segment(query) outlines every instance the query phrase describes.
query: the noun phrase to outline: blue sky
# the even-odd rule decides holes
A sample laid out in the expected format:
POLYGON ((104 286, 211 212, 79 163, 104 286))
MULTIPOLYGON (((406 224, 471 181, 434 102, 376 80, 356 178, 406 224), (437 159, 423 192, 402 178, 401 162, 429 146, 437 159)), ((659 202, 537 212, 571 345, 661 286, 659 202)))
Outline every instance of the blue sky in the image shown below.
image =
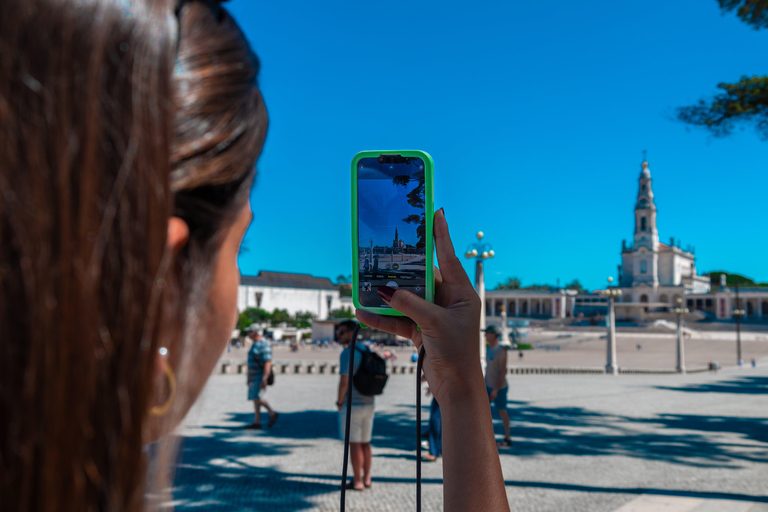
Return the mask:
POLYGON ((716 0, 539 2, 393 1, 386 3, 351 1, 340 2, 235 0, 225 4, 239 22, 262 62, 260 82, 270 116, 270 127, 252 197, 255 219, 247 234, 239 265, 244 276, 264 270, 306 273, 333 278, 351 272, 349 161, 358 151, 372 149, 422 149, 435 160, 435 205, 444 208, 459 255, 482 229, 497 255, 485 265, 487 287, 515 275, 525 284, 578 280, 590 288, 601 287, 608 276, 616 276, 622 239, 632 239, 634 205, 643 150, 647 149, 657 206, 660 240, 668 243, 670 236, 695 246, 699 271, 728 270, 768 282, 768 207, 768 144, 748 129, 721 140, 672 120, 674 108, 714 94, 718 83, 768 71, 764 58, 768 31, 753 31, 731 15, 721 16, 716 0))
POLYGON ((420 214, 424 210, 414 208, 407 203, 407 195, 413 187, 393 185, 392 178, 386 179, 368 179, 359 181, 359 239, 361 245, 367 247, 372 238, 374 246, 392 246, 396 228, 398 233, 398 238, 407 244, 415 246, 418 240, 417 233, 417 224, 403 222, 403 219, 412 214, 420 214))

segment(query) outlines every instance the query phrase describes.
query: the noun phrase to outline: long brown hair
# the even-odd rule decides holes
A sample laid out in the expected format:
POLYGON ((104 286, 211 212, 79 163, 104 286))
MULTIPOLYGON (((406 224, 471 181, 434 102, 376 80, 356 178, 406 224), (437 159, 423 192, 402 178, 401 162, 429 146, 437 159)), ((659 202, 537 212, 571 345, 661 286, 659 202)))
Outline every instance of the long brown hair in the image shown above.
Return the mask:
POLYGON ((0 419, 0 497, 10 511, 134 511, 143 509, 146 473, 142 428, 150 406, 160 320, 179 319, 179 336, 192 338, 186 318, 197 317, 189 312, 205 305, 190 299, 205 294, 222 234, 245 203, 266 129, 266 114, 257 86, 258 62, 232 18, 213 0, 164 1, 142 0, 3 0, 0 4, 0 419), (165 241, 169 215, 178 215, 190 225, 190 239, 178 261, 170 265, 165 241))

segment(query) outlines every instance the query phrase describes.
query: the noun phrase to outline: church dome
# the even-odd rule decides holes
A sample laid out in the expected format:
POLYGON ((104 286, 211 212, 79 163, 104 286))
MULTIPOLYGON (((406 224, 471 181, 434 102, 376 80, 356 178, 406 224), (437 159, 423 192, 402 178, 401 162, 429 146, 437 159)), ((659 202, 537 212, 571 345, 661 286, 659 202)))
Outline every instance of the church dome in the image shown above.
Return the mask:
POLYGON ((642 164, 641 179, 649 179, 651 178, 650 171, 648 167, 648 162, 644 161, 642 164))

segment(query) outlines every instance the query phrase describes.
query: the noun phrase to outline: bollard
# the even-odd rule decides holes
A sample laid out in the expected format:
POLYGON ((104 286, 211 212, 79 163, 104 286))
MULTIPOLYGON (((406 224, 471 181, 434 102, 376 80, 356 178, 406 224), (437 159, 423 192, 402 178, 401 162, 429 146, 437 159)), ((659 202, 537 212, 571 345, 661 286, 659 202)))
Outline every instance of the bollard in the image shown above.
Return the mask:
POLYGON ((223 363, 221 369, 221 373, 224 374, 228 374, 231 366, 229 363, 223 363))
POLYGON ((327 367, 327 364, 320 364, 318 368, 320 374, 324 374, 327 367))
POLYGON ((313 363, 309 363, 306 367, 306 372, 307 374, 311 374, 315 372, 314 371, 315 366, 313 363))
POLYGON ((280 373, 282 374, 286 374, 289 366, 290 365, 286 363, 282 363, 280 366, 280 373))
POLYGON ((296 363, 298 364, 294 364, 294 374, 297 374, 301 373, 301 368, 302 364, 300 363, 296 363))
POLYGON ((247 372, 247 364, 245 363, 240 363, 242 364, 238 365, 238 372, 239 374, 243 374, 247 372))
POLYGON ((333 363, 330 367, 330 372, 331 374, 335 374, 338 373, 338 365, 334 364, 333 363))

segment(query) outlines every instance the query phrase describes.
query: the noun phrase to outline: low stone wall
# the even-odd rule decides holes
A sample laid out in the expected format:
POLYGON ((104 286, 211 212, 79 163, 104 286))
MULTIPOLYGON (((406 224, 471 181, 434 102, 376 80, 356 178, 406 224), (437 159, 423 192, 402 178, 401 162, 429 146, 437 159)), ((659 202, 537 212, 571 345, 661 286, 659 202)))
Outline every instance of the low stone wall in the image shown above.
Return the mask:
MULTIPOLYGON (((310 361, 273 361, 273 369, 276 374, 339 374, 339 363, 324 361, 320 362, 310 361)), ((569 374, 605 374, 604 368, 598 367, 539 367, 521 366, 519 367, 510 367, 507 372, 514 375, 569 374)), ((222 374, 247 374, 247 364, 243 362, 236 363, 224 361, 219 364, 218 371, 222 374)), ((619 374, 678 374, 674 368, 664 369, 619 368, 619 374)), ((404 364, 402 365, 388 365, 388 374, 416 374, 416 364, 404 364)), ((687 368, 687 373, 701 373, 709 370, 707 366, 687 368)))

